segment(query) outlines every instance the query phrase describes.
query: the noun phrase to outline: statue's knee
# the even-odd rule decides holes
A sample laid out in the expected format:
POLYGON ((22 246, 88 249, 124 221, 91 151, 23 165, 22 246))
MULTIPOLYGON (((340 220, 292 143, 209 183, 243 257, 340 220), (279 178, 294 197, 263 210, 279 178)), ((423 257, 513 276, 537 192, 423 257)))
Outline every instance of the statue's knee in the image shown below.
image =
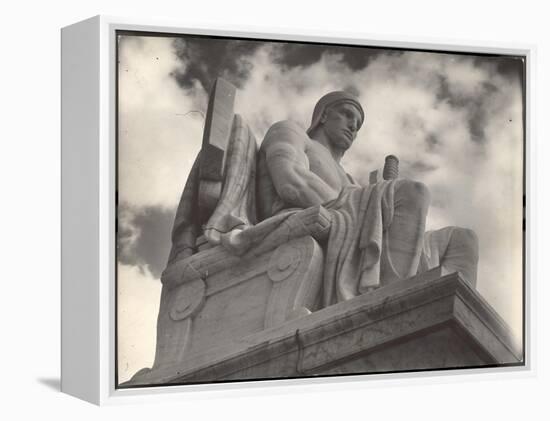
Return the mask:
POLYGON ((430 201, 430 194, 429 190, 426 185, 420 182, 409 180, 402 180, 402 184, 399 186, 398 191, 401 197, 399 198, 410 206, 418 207, 423 208, 428 208, 430 201))
POLYGON ((471 229, 459 227, 455 227, 452 236, 452 240, 455 244, 459 245, 470 252, 470 254, 476 258, 478 257, 479 244, 477 234, 471 229))

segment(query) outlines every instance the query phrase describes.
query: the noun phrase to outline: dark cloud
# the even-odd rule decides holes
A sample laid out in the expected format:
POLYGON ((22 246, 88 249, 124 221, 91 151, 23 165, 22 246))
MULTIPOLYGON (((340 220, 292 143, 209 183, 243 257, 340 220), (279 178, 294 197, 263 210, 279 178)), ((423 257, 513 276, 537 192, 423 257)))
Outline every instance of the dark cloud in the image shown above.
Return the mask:
MULTIPOLYGON (((356 71, 363 69, 374 59, 381 55, 402 55, 405 50, 307 43, 229 39, 185 36, 174 40, 176 54, 185 64, 180 71, 176 71, 173 75, 181 87, 187 90, 192 90, 197 80, 208 93, 215 78, 221 76, 241 89, 252 71, 246 58, 252 56, 259 48, 270 45, 273 63, 281 67, 282 71, 312 65, 320 60, 326 54, 337 54, 350 69, 356 71)), ((440 75, 437 96, 438 101, 448 102, 452 107, 467 109, 470 136, 472 141, 481 145, 486 142, 484 128, 487 124, 488 116, 484 106, 486 97, 495 92, 496 88, 492 83, 486 82, 481 86, 482 92, 475 95, 466 95, 451 89, 445 76, 440 75)), ((524 72, 524 60, 518 57, 487 55, 470 55, 473 66, 488 69, 493 73, 505 77, 512 83, 521 82, 524 72)), ((428 149, 432 149, 438 145, 437 139, 427 138, 428 149)), ((351 84, 343 89, 357 93, 359 89, 351 84)), ((416 122, 404 120, 404 124, 415 124, 416 122)), ((299 92, 301 86, 295 86, 299 92)), ((434 53, 445 55, 450 53, 434 53)))
POLYGON ((318 44, 292 43, 288 42, 224 39, 187 36, 173 40, 177 57, 186 64, 181 70, 174 72, 173 76, 181 87, 187 90, 192 90, 196 81, 200 83, 208 93, 214 80, 221 76, 240 88, 249 77, 251 69, 243 58, 250 57, 260 48, 267 45, 271 47, 272 58, 274 63, 286 69, 311 65, 319 61, 324 54, 337 54, 342 57, 342 61, 352 70, 359 70, 365 68, 370 61, 381 54, 401 54, 401 51, 372 48, 318 44))
POLYGON ((141 208, 137 211, 123 206, 119 211, 119 215, 125 214, 124 218, 119 217, 118 232, 118 258, 121 263, 133 265, 147 265, 149 269, 155 278, 159 278, 166 264, 171 245, 171 231, 175 212, 165 210, 159 207, 149 207, 141 208), (120 220, 125 218, 125 222, 120 220))
POLYGON ((441 144, 439 140, 435 134, 431 133, 430 133, 426 136, 425 141, 427 146, 427 150, 431 152, 435 151, 440 145, 441 144))
POLYGON ((274 44, 274 62, 284 67, 290 68, 311 65, 319 61, 324 54, 337 54, 342 56, 342 62, 348 65, 350 69, 355 71, 365 68, 370 61, 381 54, 401 54, 397 51, 393 52, 390 50, 362 47, 344 46, 321 44, 312 44, 296 43, 280 42, 274 44))
POLYGON ((487 140, 485 137, 484 129, 486 126, 488 119, 487 111, 484 106, 484 102, 482 98, 476 97, 475 99, 471 98, 467 101, 465 105, 468 111, 468 126, 472 142, 483 143, 487 140))
POLYGON ((217 77, 223 77, 236 86, 240 88, 249 75, 250 68, 244 66, 242 58, 251 55, 265 43, 261 41, 226 39, 187 36, 183 38, 175 38, 174 45, 176 54, 185 64, 185 68, 172 74, 180 86, 185 89, 192 89, 195 81, 199 81, 208 92, 217 77))
POLYGON ((487 65, 491 65, 495 66, 495 71, 508 79, 513 83, 521 82, 523 79, 525 64, 524 58, 511 56, 501 56, 488 55, 484 56, 476 56, 474 63, 481 66, 487 65))
MULTIPOLYGON (((498 89, 493 83, 486 81, 481 84, 480 91, 472 95, 465 94, 459 91, 450 89, 450 81, 443 74, 439 78, 439 87, 436 98, 440 101, 447 102, 453 107, 467 109, 468 117, 468 126, 472 142, 483 144, 487 141, 484 130, 487 125, 489 117, 486 107, 487 98, 498 93, 498 89)), ((524 68, 524 64, 522 59, 515 57, 489 56, 472 56, 474 66, 489 70, 490 74, 497 76, 503 77, 511 84, 520 83, 523 77, 524 68)), ((508 104, 502 104, 504 108, 508 104)))

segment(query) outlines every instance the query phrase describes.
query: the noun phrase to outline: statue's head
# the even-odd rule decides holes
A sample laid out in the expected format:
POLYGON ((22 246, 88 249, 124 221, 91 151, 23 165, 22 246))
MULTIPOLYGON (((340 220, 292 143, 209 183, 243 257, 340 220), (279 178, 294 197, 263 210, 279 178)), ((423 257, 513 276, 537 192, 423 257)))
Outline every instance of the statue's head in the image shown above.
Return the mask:
POLYGON ((316 104, 313 112, 311 124, 307 132, 310 137, 315 138, 321 133, 331 144, 339 149, 347 150, 353 142, 364 120, 364 111, 356 96, 344 91, 334 91, 323 96, 316 104))

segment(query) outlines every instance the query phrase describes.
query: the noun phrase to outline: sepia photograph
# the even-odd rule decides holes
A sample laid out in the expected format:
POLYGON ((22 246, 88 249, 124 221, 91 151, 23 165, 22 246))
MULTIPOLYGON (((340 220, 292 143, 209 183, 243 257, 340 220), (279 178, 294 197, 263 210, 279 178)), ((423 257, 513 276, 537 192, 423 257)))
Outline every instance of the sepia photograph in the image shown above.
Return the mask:
POLYGON ((525 364, 525 180, 526 56, 362 45, 128 31, 117 31, 116 48, 116 387, 121 388, 356 375, 520 366, 525 364))

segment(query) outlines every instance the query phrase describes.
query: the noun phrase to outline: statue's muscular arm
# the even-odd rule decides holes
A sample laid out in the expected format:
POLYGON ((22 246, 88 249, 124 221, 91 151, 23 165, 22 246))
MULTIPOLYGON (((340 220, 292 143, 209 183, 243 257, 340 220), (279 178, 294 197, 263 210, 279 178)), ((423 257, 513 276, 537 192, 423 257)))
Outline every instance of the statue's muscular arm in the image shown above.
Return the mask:
POLYGON ((279 126, 275 125, 270 129, 262 146, 265 152, 268 169, 275 188, 278 194, 288 205, 303 208, 322 204, 336 198, 339 192, 324 181, 316 174, 310 170, 308 158, 306 152, 308 139, 305 133, 293 130, 283 123, 279 126))

